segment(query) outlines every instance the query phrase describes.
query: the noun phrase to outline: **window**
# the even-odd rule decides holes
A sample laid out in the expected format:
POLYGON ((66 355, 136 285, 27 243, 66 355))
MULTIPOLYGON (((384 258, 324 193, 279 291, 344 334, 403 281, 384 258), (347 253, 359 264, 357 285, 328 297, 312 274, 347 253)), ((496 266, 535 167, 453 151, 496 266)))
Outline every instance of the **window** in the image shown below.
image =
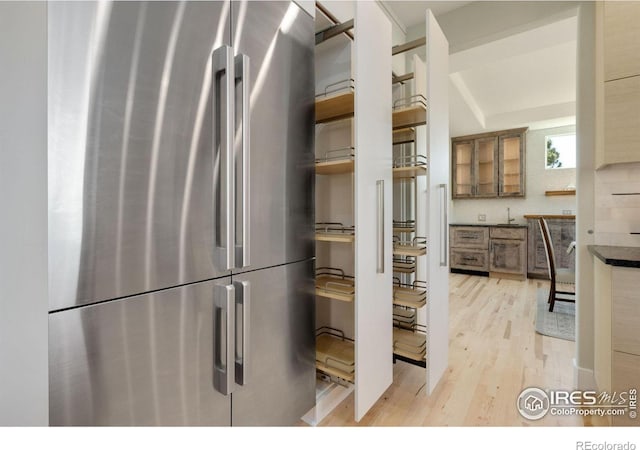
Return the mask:
POLYGON ((546 137, 546 169, 569 168, 576 168, 576 136, 574 132, 573 134, 554 135, 546 137))

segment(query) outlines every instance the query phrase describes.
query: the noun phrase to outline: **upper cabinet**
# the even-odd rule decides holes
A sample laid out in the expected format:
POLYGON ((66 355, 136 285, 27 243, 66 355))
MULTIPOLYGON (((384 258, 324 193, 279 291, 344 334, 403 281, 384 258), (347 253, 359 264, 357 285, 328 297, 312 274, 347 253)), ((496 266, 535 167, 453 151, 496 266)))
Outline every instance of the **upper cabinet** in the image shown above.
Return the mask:
POLYGON ((640 75, 640 1, 613 1, 603 2, 604 34, 604 51, 605 81, 609 81, 632 76, 640 75))
POLYGON ((485 198, 508 197, 523 197, 525 193, 525 139, 527 128, 516 129, 452 138, 452 164, 453 198, 485 198))
POLYGON ((636 1, 627 2, 613 1, 598 3, 598 38, 602 52, 601 57, 604 62, 604 71, 599 73, 599 87, 603 101, 603 114, 600 118, 603 137, 596 150, 596 169, 610 164, 636 162, 640 162, 640 2, 636 1))

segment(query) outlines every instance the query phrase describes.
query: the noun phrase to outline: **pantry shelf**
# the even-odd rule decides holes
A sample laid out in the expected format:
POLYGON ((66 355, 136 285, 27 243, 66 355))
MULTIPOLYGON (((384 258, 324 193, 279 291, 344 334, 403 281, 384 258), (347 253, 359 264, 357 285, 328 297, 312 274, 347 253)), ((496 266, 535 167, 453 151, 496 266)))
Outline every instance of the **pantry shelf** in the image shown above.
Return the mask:
POLYGON ((393 145, 397 145, 411 143, 415 142, 415 128, 400 128, 396 130, 393 130, 393 145))
POLYGON ((393 129, 398 129, 424 125, 426 124, 426 99, 423 95, 419 94, 394 101, 392 119, 393 129))
POLYGON ((329 85, 325 88, 324 92, 316 96, 315 104, 316 124, 340 120, 353 117, 354 113, 354 79, 347 79, 329 85))
POLYGON ((410 258, 393 258, 393 271, 397 273, 401 273, 410 274, 415 272, 416 268, 416 263, 415 259, 408 257, 410 258))
POLYGON ((423 367, 421 363, 426 363, 426 335, 424 331, 425 327, 420 325, 415 325, 414 330, 410 330, 394 327, 393 332, 394 357, 398 356, 404 361, 419 365, 423 367))
POLYGON ((396 256, 409 256, 414 257, 421 256, 426 254, 426 238, 422 237, 416 237, 409 241, 404 241, 400 240, 397 236, 394 236, 394 240, 393 253, 396 256))
POLYGON ((333 242, 350 243, 354 242, 355 236, 355 228, 352 226, 345 226, 341 223, 335 222, 320 222, 315 224, 315 241, 333 242))
POLYGON ((316 295, 323 297, 346 302, 353 302, 355 294, 355 281, 354 277, 348 276, 340 269, 328 267, 321 267, 316 269, 315 286, 316 295))
POLYGON ((350 382, 354 382, 355 372, 355 360, 354 341, 345 337, 344 333, 340 330, 328 327, 320 327, 316 332, 316 369, 322 372, 332 376, 338 377, 350 382))
POLYGON ((393 169, 393 179, 412 178, 426 175, 427 171, 427 160, 425 156, 421 155, 409 155, 405 156, 399 157, 394 160, 393 169))
POLYGON ((352 147, 345 147, 343 148, 335 149, 326 151, 323 157, 316 158, 315 165, 317 174, 324 175, 331 175, 349 173, 354 173, 354 155, 355 149, 352 147))
POLYGON ((396 233, 411 233, 415 232, 415 221, 411 220, 407 221, 398 221, 394 220, 393 223, 393 232, 396 233))
POLYGON ((426 282, 416 280, 412 283, 401 283, 399 278, 394 277, 393 296, 393 304, 395 305, 418 309, 422 307, 426 304, 427 290, 426 282))

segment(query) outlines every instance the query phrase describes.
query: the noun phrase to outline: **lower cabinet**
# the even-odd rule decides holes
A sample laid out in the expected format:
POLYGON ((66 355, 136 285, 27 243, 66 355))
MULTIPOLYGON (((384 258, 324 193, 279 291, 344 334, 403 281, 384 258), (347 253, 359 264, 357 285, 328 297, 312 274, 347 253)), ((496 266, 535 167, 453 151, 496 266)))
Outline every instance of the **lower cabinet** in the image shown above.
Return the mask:
MULTIPOLYGON (((553 246, 555 255, 557 268, 575 270, 575 252, 567 253, 570 243, 576 240, 575 221, 574 217, 562 218, 546 217, 553 246)), ((544 241, 541 234, 537 216, 531 216, 526 218, 528 219, 528 249, 527 274, 529 278, 534 278, 549 279, 549 274, 544 241)))
POLYGON ((450 230, 450 265, 452 272, 460 271, 465 272, 474 272, 495 277, 501 277, 525 279, 527 272, 527 228, 520 226, 477 226, 451 225, 450 230))

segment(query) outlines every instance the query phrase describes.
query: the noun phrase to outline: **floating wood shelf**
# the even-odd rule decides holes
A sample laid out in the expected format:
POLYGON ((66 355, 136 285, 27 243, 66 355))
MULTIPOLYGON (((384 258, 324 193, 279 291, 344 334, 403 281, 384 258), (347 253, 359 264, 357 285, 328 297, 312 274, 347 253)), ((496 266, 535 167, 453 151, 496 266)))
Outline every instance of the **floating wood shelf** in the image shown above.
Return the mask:
POLYGON ((399 279, 395 277, 393 288, 393 304, 400 306, 417 309, 423 307, 426 303, 426 282, 419 281, 415 281, 411 284, 401 283, 399 279))
POLYGON ((416 237, 410 241, 402 241, 395 237, 394 238, 393 254, 396 256, 409 256, 414 257, 421 256, 426 254, 426 238, 416 237))
POLYGON ((341 269, 326 267, 321 267, 316 269, 315 286, 315 291, 316 295, 327 298, 348 302, 352 302, 355 295, 355 282, 354 277, 346 276, 341 269))
POLYGON ((426 175, 427 171, 427 158, 423 155, 407 155, 395 159, 393 166, 393 176, 395 179, 412 178, 426 175))
POLYGON ((393 131, 393 145, 405 144, 415 142, 415 128, 401 128, 393 131))
POLYGON ((323 327, 317 330, 316 345, 316 368, 324 373, 344 379, 350 382, 354 381, 355 370, 354 343, 353 341, 345 337, 343 333, 339 330, 327 327, 323 327))
POLYGON ((354 117, 354 91, 353 80, 344 80, 328 85, 323 94, 316 96, 315 104, 316 124, 323 123, 354 117))
POLYGON ((415 95, 413 96, 398 100, 394 104, 392 119, 392 123, 393 129, 399 129, 423 125, 426 125, 426 99, 421 95, 415 95))
POLYGON ((565 190, 557 190, 545 191, 545 196, 569 196, 576 195, 576 190, 574 189, 569 189, 565 190))
POLYGON ((349 243, 354 242, 354 227, 349 227, 345 226, 341 223, 333 222, 322 222, 320 223, 316 223, 315 228, 315 237, 316 241, 335 242, 349 243))

